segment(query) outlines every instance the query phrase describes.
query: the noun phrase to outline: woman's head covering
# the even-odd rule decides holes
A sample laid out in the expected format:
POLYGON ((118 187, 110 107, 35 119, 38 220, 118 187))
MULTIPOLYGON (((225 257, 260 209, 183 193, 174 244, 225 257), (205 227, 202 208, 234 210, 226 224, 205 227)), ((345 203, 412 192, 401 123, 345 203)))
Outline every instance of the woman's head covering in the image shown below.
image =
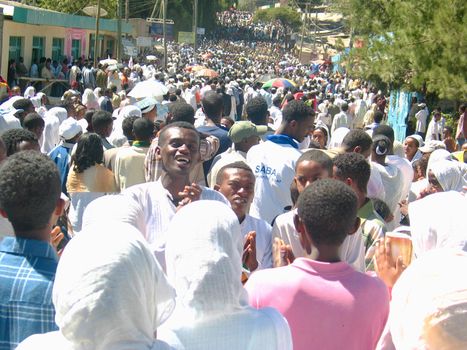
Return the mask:
POLYGON ((437 248, 459 248, 467 251, 467 231, 465 228, 465 209, 467 206, 467 197, 458 192, 450 191, 432 194, 409 204, 409 214, 411 225, 413 247, 415 255, 419 257, 427 251, 437 248))
POLYGON ((83 93, 82 100, 83 105, 88 106, 89 104, 93 104, 98 101, 92 89, 86 88, 83 93))
POLYGON ((424 141, 422 137, 420 135, 416 134, 412 134, 412 135, 406 137, 406 141, 409 138, 416 140, 418 144, 418 147, 422 147, 424 145, 424 141))
POLYGON ((68 117, 68 113, 66 109, 62 107, 54 107, 47 111, 45 115, 48 116, 48 115, 57 117, 58 118, 60 123, 64 122, 68 117))
POLYGON ((155 332, 158 326, 167 319, 174 307, 174 292, 167 282, 162 270, 141 234, 131 225, 112 221, 106 222, 88 226, 70 241, 60 260, 53 289, 53 300, 56 311, 56 321, 61 333, 71 344, 73 349, 151 349, 156 347, 155 332))
POLYGON ((238 220, 232 210, 226 205, 218 201, 203 200, 191 203, 179 211, 172 220, 167 234, 166 253, 167 274, 170 282, 175 287, 177 294, 177 309, 183 309, 182 313, 184 320, 198 320, 212 316, 217 316, 232 312, 247 305, 247 295, 241 284, 243 238, 238 220))
POLYGON ((116 194, 118 195, 108 195, 97 198, 87 205, 83 215, 83 222, 82 227, 92 226, 101 222, 117 222, 126 223, 135 227, 141 231, 145 228, 140 226, 144 220, 139 220, 142 214, 140 206, 131 201, 126 197, 116 194), (110 211, 109 208, 113 208, 110 211))
POLYGON ((338 128, 332 133, 329 144, 329 149, 342 147, 342 144, 343 140, 347 134, 347 133, 351 132, 349 131, 351 130, 345 127, 342 127, 338 128))
POLYGON ((462 191, 464 186, 467 186, 465 170, 464 168, 464 173, 462 173, 462 169, 456 161, 451 161, 443 159, 434 162, 428 165, 427 174, 428 179, 428 171, 432 171, 444 191, 462 191))
POLYGON ((452 160, 452 158, 451 153, 444 149, 437 149, 432 152, 429 157, 429 164, 431 164, 437 161, 442 160, 452 160))
POLYGON ((30 99, 35 109, 39 109, 37 108, 41 107, 41 97, 40 97, 36 95, 36 96, 31 97, 30 99))
POLYGON ((467 334, 464 329, 467 322, 467 278, 462 272, 467 269, 467 253, 460 251, 439 249, 426 254, 412 263, 403 273, 393 288, 390 312, 388 323, 394 344, 396 349, 467 349, 467 334))
POLYGON ((34 87, 32 86, 28 86, 30 87, 27 87, 24 93, 24 98, 31 98, 35 96, 36 91, 34 87))
POLYGON ((100 96, 99 96, 102 92, 102 88, 98 87, 96 87, 93 92, 96 98, 96 100, 99 99, 100 96))

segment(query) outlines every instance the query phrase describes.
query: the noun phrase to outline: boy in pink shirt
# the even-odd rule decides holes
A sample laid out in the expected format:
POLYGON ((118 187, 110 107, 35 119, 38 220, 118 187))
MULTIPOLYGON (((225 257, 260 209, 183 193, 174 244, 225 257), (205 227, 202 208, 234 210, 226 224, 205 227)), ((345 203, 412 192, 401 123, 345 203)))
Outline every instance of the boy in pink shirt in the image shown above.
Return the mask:
POLYGON ((309 251, 312 244, 319 251, 317 259, 297 258, 291 265, 257 272, 252 275, 245 286, 249 294, 250 303, 253 307, 260 308, 268 306, 277 308, 285 317, 290 325, 295 350, 316 349, 331 350, 335 349, 358 350, 374 349, 383 330, 389 311, 389 295, 384 283, 378 279, 356 271, 348 264, 340 261, 339 248, 347 235, 356 232, 360 221, 357 217, 357 198, 352 189, 340 181, 325 178, 316 182, 307 187, 298 199, 298 214, 294 218, 294 223, 300 235, 300 241, 304 249, 309 251))

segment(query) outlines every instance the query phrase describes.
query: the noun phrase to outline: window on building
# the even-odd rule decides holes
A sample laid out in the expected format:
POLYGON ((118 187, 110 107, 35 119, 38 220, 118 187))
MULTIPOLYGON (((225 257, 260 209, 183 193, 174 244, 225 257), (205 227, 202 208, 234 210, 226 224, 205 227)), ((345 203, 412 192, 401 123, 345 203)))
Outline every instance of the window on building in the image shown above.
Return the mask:
POLYGON ((45 38, 43 37, 33 37, 32 52, 32 62, 39 61, 41 57, 44 57, 45 43, 45 38))
POLYGON ((23 49, 23 43, 24 39, 25 38, 21 37, 10 36, 9 45, 9 60, 12 59, 16 59, 14 60, 18 61, 19 57, 22 57, 23 49))
POLYGON ((71 51, 71 55, 73 58, 74 59, 81 57, 81 40, 76 39, 72 39, 71 51))
POLYGON ((53 38, 52 41, 52 60, 57 60, 55 61, 61 62, 63 58, 64 50, 64 39, 62 38, 53 38))

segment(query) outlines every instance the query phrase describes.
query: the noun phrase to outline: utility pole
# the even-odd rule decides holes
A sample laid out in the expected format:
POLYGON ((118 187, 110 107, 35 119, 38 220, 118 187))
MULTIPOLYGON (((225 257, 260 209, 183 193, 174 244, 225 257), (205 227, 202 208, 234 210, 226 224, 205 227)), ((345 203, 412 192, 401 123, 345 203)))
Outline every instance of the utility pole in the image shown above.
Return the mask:
POLYGON ((315 29, 314 38, 313 49, 313 53, 315 53, 316 47, 317 38, 318 22, 318 9, 319 8, 315 7, 315 29))
POLYGON ((94 65, 97 66, 98 54, 98 50, 99 44, 98 46, 99 38, 99 24, 100 16, 101 4, 101 0, 97 0, 97 7, 96 20, 96 24, 94 48, 94 65))
POLYGON ((196 63, 196 59, 197 41, 197 36, 198 18, 198 0, 194 0, 194 18, 193 22, 194 48, 194 55, 195 61, 196 63))
POLYGON ((301 41, 300 48, 300 52, 299 56, 300 62, 302 59, 303 48, 304 42, 304 37, 307 20, 308 12, 308 6, 309 4, 307 2, 305 9, 304 19, 302 24, 301 41))
POLYGON ((164 53, 164 71, 167 71, 167 47, 166 28, 166 23, 167 17, 166 19, 167 13, 167 0, 163 0, 162 2, 163 10, 163 33, 164 53))
POLYGON ((125 0, 125 20, 128 24, 129 16, 129 0, 125 0))
MULTIPOLYGON (((0 7, 0 48, 4 47, 3 46, 3 34, 4 18, 3 9, 4 8, 0 7)), ((1 75, 2 61, 2 54, 3 50, 0 50, 0 73, 1 75)))
POLYGON ((122 57, 122 0, 118 0, 117 3, 117 51, 116 53, 117 57, 117 61, 120 62, 122 57))

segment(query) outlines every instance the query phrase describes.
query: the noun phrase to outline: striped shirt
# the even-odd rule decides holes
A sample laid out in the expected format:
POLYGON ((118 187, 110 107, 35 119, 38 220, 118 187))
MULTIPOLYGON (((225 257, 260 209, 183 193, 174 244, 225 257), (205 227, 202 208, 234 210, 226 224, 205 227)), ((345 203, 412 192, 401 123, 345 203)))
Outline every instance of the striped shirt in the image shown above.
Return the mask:
POLYGON ((43 241, 13 237, 5 237, 0 245, 0 349, 14 349, 22 341, 29 336, 34 334, 50 332, 58 329, 55 323, 55 311, 52 301, 52 289, 58 262, 58 258, 53 247, 48 243, 43 241))

